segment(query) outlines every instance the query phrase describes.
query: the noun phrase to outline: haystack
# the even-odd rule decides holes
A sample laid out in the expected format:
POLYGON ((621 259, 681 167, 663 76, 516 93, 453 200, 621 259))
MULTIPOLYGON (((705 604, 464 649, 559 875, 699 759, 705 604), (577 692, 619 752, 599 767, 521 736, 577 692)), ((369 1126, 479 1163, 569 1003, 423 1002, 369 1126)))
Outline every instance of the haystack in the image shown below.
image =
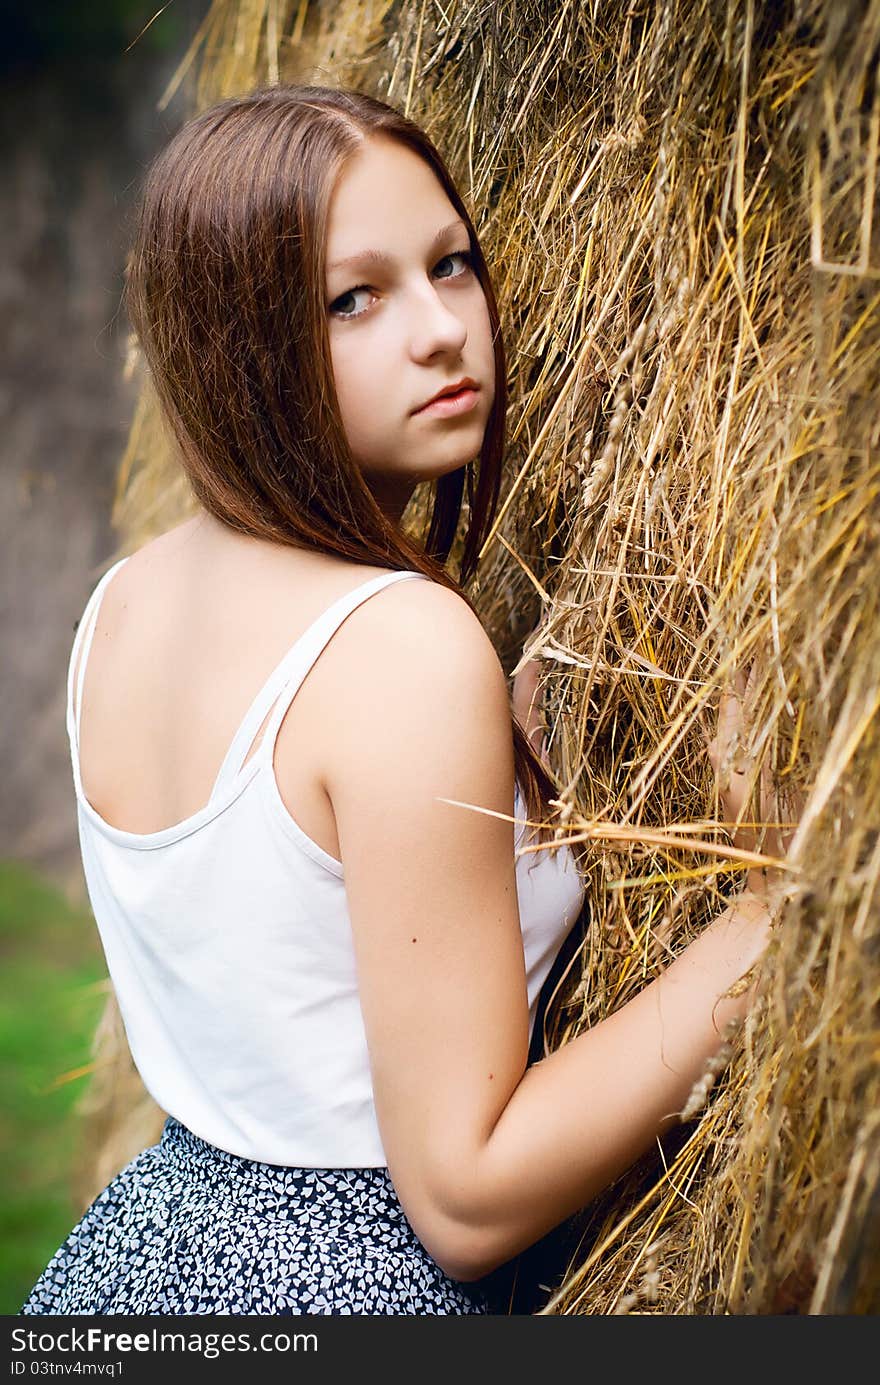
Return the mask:
MULTIPOLYGON (((720 691, 736 669, 755 663, 759 673, 750 748, 766 758, 782 802, 800 803, 786 891, 755 1012, 692 1096, 684 1125, 572 1224, 574 1249, 537 1313, 875 1313, 880 1307, 878 984, 880 980, 880 453, 880 229, 875 198, 880 121, 878 0, 679 0, 621 5, 602 0, 297 1, 215 0, 176 78, 196 72, 196 106, 280 79, 352 85, 395 103, 429 129, 465 191, 494 273, 509 349, 511 398, 506 496, 472 593, 509 670, 543 607, 548 620, 530 648, 540 662, 561 832, 590 842, 583 942, 548 1006, 542 1038, 549 1051, 622 1005, 723 906, 745 871, 719 814, 705 743, 720 691)), ((145 391, 121 470, 115 516, 126 549, 184 517, 189 502, 145 391)))

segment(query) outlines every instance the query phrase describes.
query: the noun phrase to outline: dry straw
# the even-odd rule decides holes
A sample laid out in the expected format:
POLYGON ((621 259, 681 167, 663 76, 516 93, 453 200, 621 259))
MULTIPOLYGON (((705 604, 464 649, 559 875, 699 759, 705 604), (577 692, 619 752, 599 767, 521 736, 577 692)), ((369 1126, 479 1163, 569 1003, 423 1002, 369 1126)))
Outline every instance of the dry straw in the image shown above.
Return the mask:
MULTIPOLYGON (((801 802, 788 888, 754 1014, 691 1096, 684 1125, 573 1223, 576 1249, 537 1311, 548 1313, 874 1313, 880 1308, 880 1149, 878 1112, 880 573, 880 236, 876 198, 879 108, 880 3, 834 0, 765 5, 746 0, 591 3, 586 0, 400 0, 396 3, 215 0, 180 71, 196 72, 197 106, 278 78, 349 84, 385 97, 421 121, 445 151, 474 211, 497 280, 511 362, 510 450, 505 500, 473 593, 510 669, 543 604, 547 621, 529 647, 540 663, 553 768, 560 782, 559 831, 584 841, 589 923, 579 955, 548 1008, 543 1039, 551 1049, 620 1006, 722 906, 749 863, 730 849, 704 747, 721 687, 738 667, 758 661, 751 746, 766 757, 783 803, 801 802)), ((115 518, 129 547, 182 516, 188 505, 146 395, 122 466, 115 518)))

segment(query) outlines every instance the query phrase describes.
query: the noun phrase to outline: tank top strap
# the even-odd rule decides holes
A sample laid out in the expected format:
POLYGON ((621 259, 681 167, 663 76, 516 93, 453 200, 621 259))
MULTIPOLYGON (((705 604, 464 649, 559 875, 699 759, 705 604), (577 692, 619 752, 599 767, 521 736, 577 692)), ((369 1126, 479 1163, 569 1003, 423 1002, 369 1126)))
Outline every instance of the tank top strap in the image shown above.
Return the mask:
POLYGON ((243 771, 245 757, 268 714, 272 712, 253 760, 262 763, 272 757, 275 740, 285 715, 299 687, 331 637, 351 612, 372 595, 395 582, 409 578, 431 579, 418 570, 400 570, 382 574, 358 586, 338 599, 313 622, 287 652, 257 694, 232 740, 212 790, 211 803, 223 796, 233 780, 243 771))
POLYGON ((104 592, 115 573, 129 559, 127 554, 112 565, 98 582, 87 602, 77 627, 69 661, 67 683, 67 728, 72 745, 78 750, 85 671, 96 626, 98 613, 104 592), (81 649, 82 653, 77 671, 77 659, 81 649), (76 687, 73 686, 76 669, 76 687))

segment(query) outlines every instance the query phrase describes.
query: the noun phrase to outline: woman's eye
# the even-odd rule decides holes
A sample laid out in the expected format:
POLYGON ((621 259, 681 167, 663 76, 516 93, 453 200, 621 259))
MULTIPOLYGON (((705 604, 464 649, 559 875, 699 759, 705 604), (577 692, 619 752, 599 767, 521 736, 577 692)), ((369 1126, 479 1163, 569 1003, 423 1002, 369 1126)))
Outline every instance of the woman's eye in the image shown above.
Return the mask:
MULTIPOLYGON (((329 306, 330 313, 342 320, 352 320, 362 315, 370 306, 369 301, 364 302, 362 307, 358 308, 358 295, 372 295, 373 291, 368 286, 362 285, 349 290, 335 299, 329 306)), ((472 258, 469 251, 449 253, 436 263, 434 274, 441 279, 456 279, 465 275, 472 267, 472 258)))
POLYGON ((339 317, 345 319, 357 317, 366 310, 366 305, 358 310, 355 306, 358 294, 370 294, 371 290, 366 286, 358 286, 341 295, 330 304, 329 311, 339 317))
POLYGON ((435 268, 435 272, 443 266, 447 265, 454 261, 463 261, 463 267, 456 272, 447 273, 443 273, 438 277, 445 278, 456 278, 467 272, 471 265, 471 257, 470 252, 454 252, 444 257, 440 260, 435 268))

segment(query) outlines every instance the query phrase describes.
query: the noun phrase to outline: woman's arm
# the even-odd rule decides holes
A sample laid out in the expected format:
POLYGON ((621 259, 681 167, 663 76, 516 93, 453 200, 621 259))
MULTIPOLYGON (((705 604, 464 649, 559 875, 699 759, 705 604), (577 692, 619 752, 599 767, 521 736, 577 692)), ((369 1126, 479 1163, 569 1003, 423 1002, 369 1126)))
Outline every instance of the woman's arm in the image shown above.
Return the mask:
POLYGON ((447 1272, 460 1279, 479 1278, 540 1237, 624 1171, 683 1106, 689 1093, 724 1040, 726 1020, 743 1014, 749 997, 721 998, 759 957, 767 941, 768 912, 759 898, 741 897, 661 977, 620 1011, 528 1070, 528 1005, 515 873, 513 827, 514 770, 507 682, 491 642, 466 603, 445 587, 401 582, 358 610, 334 638, 345 640, 344 665, 360 669, 358 681, 339 686, 327 711, 336 732, 324 782, 336 815, 377 1113, 389 1169, 406 1214, 428 1251, 447 1272), (482 806, 500 817, 441 802, 441 798, 482 806))
POLYGON ((477 1273, 485 1273, 515 1255, 596 1196, 630 1165, 678 1115, 708 1062, 724 1042, 726 1025, 743 1017, 752 997, 752 987, 733 998, 724 995, 758 960, 769 938, 769 915, 764 899, 746 892, 696 939, 662 974, 621 1009, 527 1070, 478 1156, 470 1199, 458 1212, 473 1230, 477 1273))

